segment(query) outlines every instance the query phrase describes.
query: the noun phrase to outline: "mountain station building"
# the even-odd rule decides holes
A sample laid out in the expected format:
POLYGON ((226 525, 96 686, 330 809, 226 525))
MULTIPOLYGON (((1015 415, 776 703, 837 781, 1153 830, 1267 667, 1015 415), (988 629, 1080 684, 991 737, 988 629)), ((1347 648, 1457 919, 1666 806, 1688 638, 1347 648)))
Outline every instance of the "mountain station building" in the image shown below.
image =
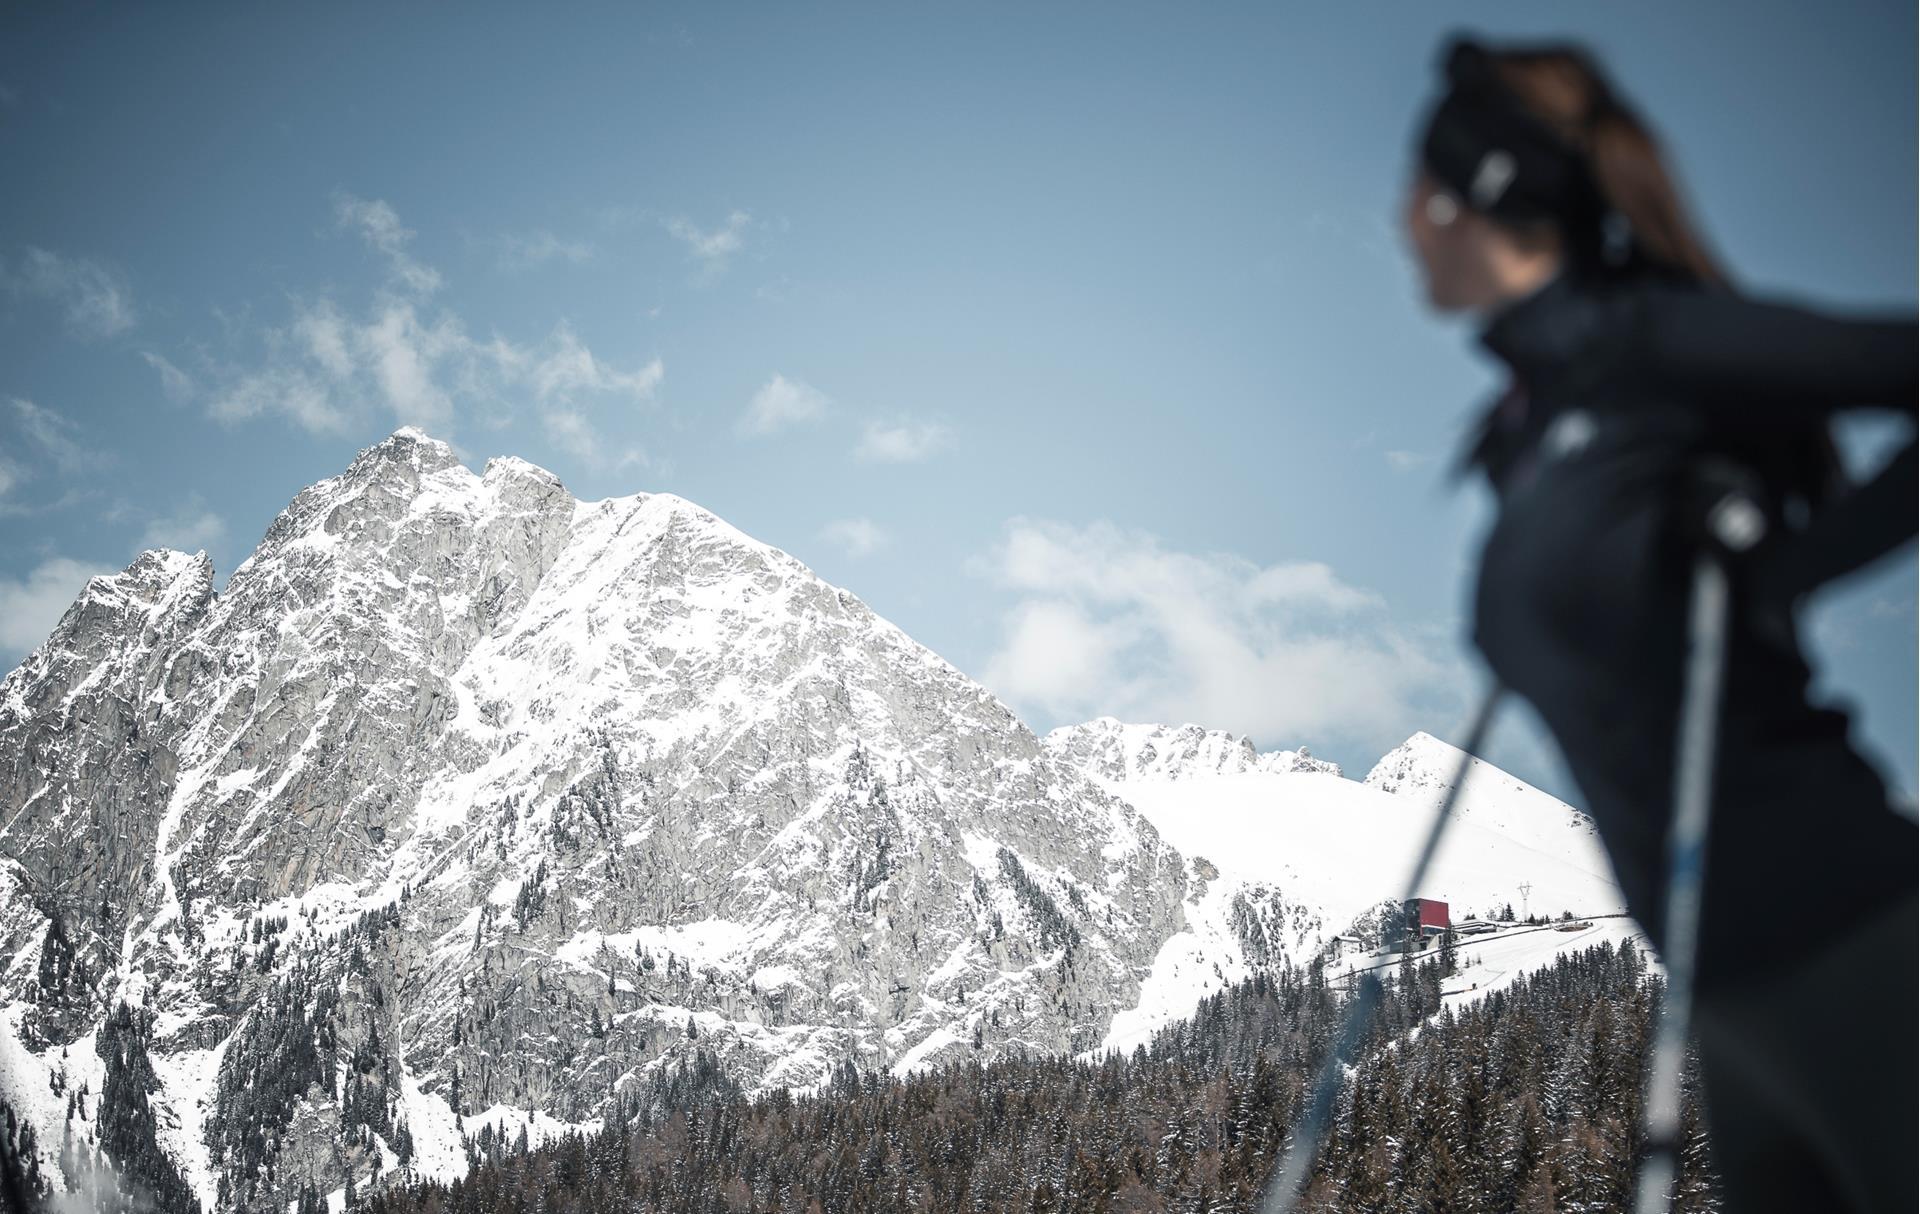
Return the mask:
POLYGON ((1447 931, 1451 925, 1448 903, 1426 898, 1415 898, 1405 902, 1407 934, 1411 937, 1428 938, 1440 935, 1447 931))

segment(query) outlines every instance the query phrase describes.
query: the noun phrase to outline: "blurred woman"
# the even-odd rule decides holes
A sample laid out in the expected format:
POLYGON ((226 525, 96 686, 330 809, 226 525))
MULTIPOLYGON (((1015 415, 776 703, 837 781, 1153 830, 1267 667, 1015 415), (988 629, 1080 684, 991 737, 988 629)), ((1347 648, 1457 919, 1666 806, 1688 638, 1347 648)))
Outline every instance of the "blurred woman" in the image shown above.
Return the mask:
POLYGON ((1890 807, 1883 780, 1848 744, 1845 714, 1813 705, 1793 613, 1806 593, 1912 539, 1916 505, 1913 447, 1858 489, 1840 480, 1828 429, 1835 410, 1884 407, 1913 415, 1920 393, 1914 320, 1841 318, 1740 294, 1688 216, 1652 133, 1578 47, 1491 49, 1461 41, 1446 53, 1446 86, 1424 129, 1405 218, 1433 306, 1478 314, 1481 341, 1512 373, 1474 433, 1467 462, 1491 483, 1499 510, 1479 557, 1473 639, 1502 682, 1531 702, 1555 736, 1597 822, 1635 917, 1663 941, 1664 838, 1670 813, 1692 557, 1700 538, 1692 474, 1707 457, 1740 468, 1758 488, 1772 537, 1735 562, 1693 1011, 1715 1154, 1732 1210, 1915 1210, 1916 1088, 1916 828, 1890 807))

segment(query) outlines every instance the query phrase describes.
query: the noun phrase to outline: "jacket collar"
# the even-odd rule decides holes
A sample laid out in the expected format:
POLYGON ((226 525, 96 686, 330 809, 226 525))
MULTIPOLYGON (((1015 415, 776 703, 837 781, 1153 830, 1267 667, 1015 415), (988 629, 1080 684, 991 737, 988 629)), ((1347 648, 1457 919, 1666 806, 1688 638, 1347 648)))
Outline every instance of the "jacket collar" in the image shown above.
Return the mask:
POLYGON ((1593 333, 1595 313, 1571 270, 1565 269, 1524 297, 1504 304, 1489 317, 1478 338, 1483 346, 1505 362, 1522 381, 1537 384, 1571 362, 1593 333))
POLYGON ((1486 408, 1463 450, 1456 469, 1463 474, 1474 466, 1484 467, 1497 485, 1503 482, 1520 454, 1522 435, 1536 427, 1547 402, 1532 400, 1533 392, 1565 370, 1579 344, 1569 330, 1588 327, 1569 323, 1578 291, 1572 274, 1565 269, 1524 297, 1504 303, 1487 318, 1479 336, 1480 343, 1509 366, 1512 379, 1505 392, 1486 408))

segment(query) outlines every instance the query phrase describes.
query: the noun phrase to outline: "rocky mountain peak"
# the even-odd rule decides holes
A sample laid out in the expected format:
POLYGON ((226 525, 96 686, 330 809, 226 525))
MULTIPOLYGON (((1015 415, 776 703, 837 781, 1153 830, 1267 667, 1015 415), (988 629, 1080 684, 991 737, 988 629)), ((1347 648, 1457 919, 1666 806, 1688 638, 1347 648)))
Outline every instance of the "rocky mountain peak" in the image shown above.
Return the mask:
POLYGON ((349 469, 349 475, 358 467, 390 464, 403 465, 423 474, 441 470, 459 463, 459 459, 450 444, 429 434, 419 426, 407 425, 399 428, 382 441, 362 450, 349 469))
POLYGON ((1399 746, 1382 757, 1369 771, 1363 781, 1366 785, 1387 792, 1442 789, 1450 785, 1464 757, 1464 752, 1424 731, 1417 731, 1399 746))
POLYGON ((458 1175, 460 1135, 485 1124, 582 1123, 651 1070, 699 1046, 751 1087, 816 1084, 840 1061, 902 1069, 1017 1050, 1085 1051, 1137 999, 1162 943, 1183 929, 1190 868, 1133 809, 1051 755, 993 695, 796 560, 670 493, 576 502, 554 476, 519 459, 494 459, 476 476, 446 444, 405 428, 294 498, 218 597, 205 558, 154 552, 84 593, 38 661, 14 672, 0 717, 0 948, 22 961, 0 977, 0 1049, 39 1085, 125 1001, 149 1010, 163 1122, 201 1127, 169 1144, 195 1188, 218 1209, 282 1209, 289 1198, 236 1153, 270 1142, 276 1175, 338 1181, 362 1132, 392 1146, 404 1121, 428 1175, 458 1175), (273 1096, 249 1077, 279 1075, 273 1096))

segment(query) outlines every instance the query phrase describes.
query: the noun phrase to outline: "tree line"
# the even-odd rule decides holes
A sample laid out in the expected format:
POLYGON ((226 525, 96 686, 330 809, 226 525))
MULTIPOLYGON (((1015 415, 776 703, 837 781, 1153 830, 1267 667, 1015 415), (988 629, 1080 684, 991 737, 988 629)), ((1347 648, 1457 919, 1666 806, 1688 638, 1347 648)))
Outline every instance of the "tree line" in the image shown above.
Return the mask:
MULTIPOLYGON (((389 1188, 360 1200, 368 1214, 837 1214, 906 1210, 963 1214, 1219 1214, 1252 1211, 1336 1028, 1343 1001, 1318 966, 1261 975, 1205 999, 1192 1017, 1126 1054, 1089 1062, 1053 1056, 956 1063, 902 1079, 841 1064, 816 1092, 748 1097, 702 1054, 631 1087, 597 1133, 569 1135, 535 1148, 491 1137, 468 1144, 472 1168, 463 1180, 389 1188)), ((1577 951, 1458 1010, 1440 1000, 1443 960, 1404 961, 1342 1091, 1329 1140, 1310 1181, 1303 1208, 1323 1214, 1492 1214, 1497 1211, 1610 1211, 1628 1208, 1641 1119, 1641 1073, 1663 985, 1631 943, 1577 951)), ((1677 1211, 1690 1214, 1719 1210, 1704 1126, 1691 1093, 1677 1211)))

